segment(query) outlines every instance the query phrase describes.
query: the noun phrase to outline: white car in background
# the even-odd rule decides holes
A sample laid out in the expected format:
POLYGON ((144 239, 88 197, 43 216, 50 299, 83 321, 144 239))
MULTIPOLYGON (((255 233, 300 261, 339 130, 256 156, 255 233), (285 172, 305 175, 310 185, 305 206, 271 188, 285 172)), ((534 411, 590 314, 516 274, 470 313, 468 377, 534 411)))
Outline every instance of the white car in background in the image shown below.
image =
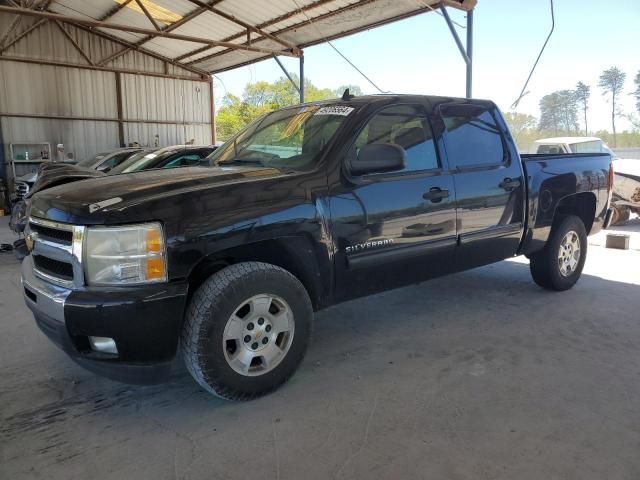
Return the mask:
POLYGON ((616 157, 615 153, 606 145, 603 140, 597 137, 554 137, 537 140, 533 144, 530 153, 536 154, 545 154, 594 153, 610 153, 614 159, 616 157))

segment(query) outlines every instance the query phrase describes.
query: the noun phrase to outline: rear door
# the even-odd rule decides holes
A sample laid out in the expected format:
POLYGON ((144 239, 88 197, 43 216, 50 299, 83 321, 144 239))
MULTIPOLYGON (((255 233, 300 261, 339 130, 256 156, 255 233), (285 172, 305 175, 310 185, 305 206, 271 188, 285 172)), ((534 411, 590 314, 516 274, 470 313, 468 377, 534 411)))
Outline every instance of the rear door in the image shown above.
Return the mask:
POLYGON ((457 268, 468 268, 504 259, 516 254, 521 240, 524 226, 525 193, 523 169, 511 138, 505 135, 506 126, 496 107, 490 102, 443 103, 439 108, 439 115, 444 127, 443 146, 450 164, 454 170, 453 176, 456 190, 456 205, 459 246, 456 253, 457 268))
POLYGON ((336 261, 336 295, 343 299, 359 296, 436 276, 453 268, 453 255, 456 239, 455 214, 455 195, 452 176, 437 154, 432 130, 423 105, 415 104, 386 106, 373 115, 360 131, 345 162, 343 184, 333 186, 330 195, 330 207, 333 235, 337 242, 336 261), (367 144, 392 143, 403 147, 406 152, 405 168, 393 172, 372 174, 355 177, 350 175, 348 167, 351 161, 357 161, 358 150, 367 144))

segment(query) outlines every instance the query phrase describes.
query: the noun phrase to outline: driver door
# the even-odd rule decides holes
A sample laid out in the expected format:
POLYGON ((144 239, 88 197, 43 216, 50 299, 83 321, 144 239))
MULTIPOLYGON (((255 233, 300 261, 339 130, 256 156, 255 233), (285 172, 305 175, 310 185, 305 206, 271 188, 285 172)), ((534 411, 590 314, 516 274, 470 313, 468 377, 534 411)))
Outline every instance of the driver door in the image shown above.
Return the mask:
POLYGON ((454 184, 452 176, 437 154, 432 130, 423 106, 418 104, 388 106, 379 111, 370 119, 358 136, 349 159, 345 159, 347 176, 350 162, 357 161, 358 150, 367 144, 390 143, 401 146, 407 152, 404 168, 393 172, 365 174, 354 178, 347 178, 344 185, 335 186, 330 194, 331 227, 338 246, 335 258, 336 284, 336 296, 340 299, 347 299, 416 282, 448 272, 453 268, 453 256, 456 244, 456 220, 454 184))

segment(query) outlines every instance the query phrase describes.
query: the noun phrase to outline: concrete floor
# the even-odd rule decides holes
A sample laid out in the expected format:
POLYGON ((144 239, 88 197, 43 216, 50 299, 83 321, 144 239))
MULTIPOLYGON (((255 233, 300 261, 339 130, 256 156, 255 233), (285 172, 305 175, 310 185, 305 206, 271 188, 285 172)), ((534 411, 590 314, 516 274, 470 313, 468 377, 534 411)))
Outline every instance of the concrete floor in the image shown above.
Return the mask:
POLYGON ((250 403, 227 403, 205 394, 182 370, 167 386, 131 387, 94 376, 73 364, 38 331, 21 298, 17 262, 8 254, 0 254, 0 479, 244 479, 248 478, 299 479, 355 478, 378 479, 640 479, 640 295, 640 218, 625 228, 633 233, 635 250, 615 251, 596 246, 603 238, 594 237, 583 277, 572 291, 551 294, 533 285, 525 261, 514 260, 337 306, 318 314, 314 341, 300 371, 277 393, 250 403))

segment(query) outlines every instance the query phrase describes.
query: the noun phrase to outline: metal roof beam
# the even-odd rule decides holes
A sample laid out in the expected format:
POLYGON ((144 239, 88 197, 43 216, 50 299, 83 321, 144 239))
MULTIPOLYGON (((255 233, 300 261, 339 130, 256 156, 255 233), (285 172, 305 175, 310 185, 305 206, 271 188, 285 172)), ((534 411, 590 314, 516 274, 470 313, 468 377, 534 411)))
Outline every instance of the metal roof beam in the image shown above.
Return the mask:
MULTIPOLYGON (((130 45, 131 46, 113 54, 97 63, 99 65, 103 65, 109 62, 114 60, 120 56, 125 54, 130 51, 136 46, 141 46, 146 42, 152 39, 153 37, 148 36, 130 45)), ((207 10, 203 8, 199 8, 186 15, 181 19, 163 28, 163 31, 169 32, 175 29, 199 15, 207 10)), ((216 0, 216 3, 218 3, 223 0, 216 0)))
MULTIPOLYGON (((113 36, 100 30, 92 29, 83 25, 73 24, 73 26, 82 30, 118 44, 127 47, 127 51, 136 51, 172 65, 186 70, 198 75, 209 77, 209 73, 206 71, 195 67, 189 66, 176 62, 169 58, 137 46, 118 37, 113 36)), ((102 61, 95 64, 100 67, 104 66, 102 61)))
POLYGON ((202 8, 205 8, 215 14, 231 22, 243 27, 248 31, 252 31, 262 36, 270 39, 292 50, 292 52, 300 52, 297 46, 279 38, 265 31, 258 27, 249 24, 241 20, 234 16, 220 10, 199 0, 187 0, 190 2, 202 8))
MULTIPOLYGON (((5 42, 13 32, 19 24, 23 18, 19 15, 16 15, 0 40, 0 52, 7 48, 3 46, 5 42)), ((46 9, 52 0, 44 0, 40 2, 40 5, 31 5, 31 7, 41 10, 46 9)), ((20 5, 12 1, 8 2, 15 6, 20 7, 20 5)), ((16 42, 12 41, 11 46, 16 42)), ((35 4, 37 0, 34 0, 33 4, 35 4)))
MULTIPOLYGON (((321 21, 362 6, 369 3, 372 3, 376 0, 362 0, 360 1, 315 17, 311 18, 311 22, 321 21)), ((332 0, 321 0, 302 8, 290 14, 282 15, 278 21, 273 23, 276 23, 288 19, 289 17, 304 11, 307 9, 315 8, 321 4, 332 0)), ((281 29, 274 33, 276 36, 299 28, 310 24, 310 21, 305 19, 304 21, 281 29)), ((187 64, 194 64, 229 53, 230 49, 205 56, 193 61, 187 62, 187 64)), ((256 39, 255 43, 263 39, 256 39)), ((227 37, 227 41, 231 39, 227 37)))
MULTIPOLYGON (((294 13, 290 13, 284 14, 256 26, 256 28, 263 30, 263 29, 281 22, 300 12, 305 12, 332 2, 336 0, 318 0, 313 3, 302 7, 294 13)), ((175 58, 174 60, 179 61, 210 49, 212 47, 204 46, 175 58)), ((225 38, 224 41, 232 41, 240 38, 244 36, 244 32, 239 34, 235 34, 225 38)), ((280 32, 276 32, 273 36, 280 32)), ((195 62, 189 62, 194 64, 195 62)))
POLYGON ((285 50, 281 51, 239 44, 234 44, 229 42, 212 40, 206 38, 175 34, 162 31, 158 31, 126 25, 108 23, 69 16, 56 14, 49 12, 34 11, 30 9, 0 6, 0 13, 10 13, 52 19, 70 23, 82 24, 94 28, 102 28, 123 31, 133 33, 139 33, 151 36, 204 44, 216 47, 223 47, 235 50, 241 50, 253 52, 283 55, 295 57, 300 55, 285 50))
POLYGON ((95 64, 88 54, 84 51, 78 43, 68 31, 64 27, 60 21, 54 20, 55 23, 62 32, 84 59, 91 65, 95 65, 95 64))
POLYGON ((6 44, 0 47, 0 54, 18 42, 23 38, 33 31, 38 28, 45 23, 49 21, 48 19, 40 19, 35 22, 28 28, 21 33, 6 44))
MULTIPOLYGON (((411 17, 416 15, 434 10, 435 9, 425 5, 415 10, 403 13, 394 17, 380 20, 372 24, 362 26, 311 41, 301 46, 305 48, 321 44, 364 31, 411 17)), ((270 56, 263 56, 240 63, 231 65, 218 69, 210 70, 211 74, 214 74, 232 70, 271 58, 270 56)), ((297 24, 290 28, 299 28, 302 24, 297 24)), ((194 61, 189 63, 199 63, 194 61)))
POLYGON ((155 29, 157 31, 161 31, 160 27, 141 0, 135 0, 138 5, 148 19, 155 29))
POLYGON ((288 79, 299 95, 302 95, 301 90, 302 82, 300 82, 300 85, 297 84, 286 69, 280 60, 276 55, 273 55, 274 60, 275 60, 288 79))
POLYGON ((115 6, 108 12, 97 20, 101 21, 105 21, 113 16, 128 5, 133 0, 126 0, 121 3, 115 6))
POLYGON ((41 59, 30 58, 0 55, 0 61, 10 61, 30 64, 56 66, 60 67, 102 71, 111 72, 116 72, 128 74, 166 78, 205 82, 209 82, 210 76, 202 77, 198 78, 184 75, 170 75, 161 73, 119 68, 104 67, 96 65, 79 64, 41 59))

